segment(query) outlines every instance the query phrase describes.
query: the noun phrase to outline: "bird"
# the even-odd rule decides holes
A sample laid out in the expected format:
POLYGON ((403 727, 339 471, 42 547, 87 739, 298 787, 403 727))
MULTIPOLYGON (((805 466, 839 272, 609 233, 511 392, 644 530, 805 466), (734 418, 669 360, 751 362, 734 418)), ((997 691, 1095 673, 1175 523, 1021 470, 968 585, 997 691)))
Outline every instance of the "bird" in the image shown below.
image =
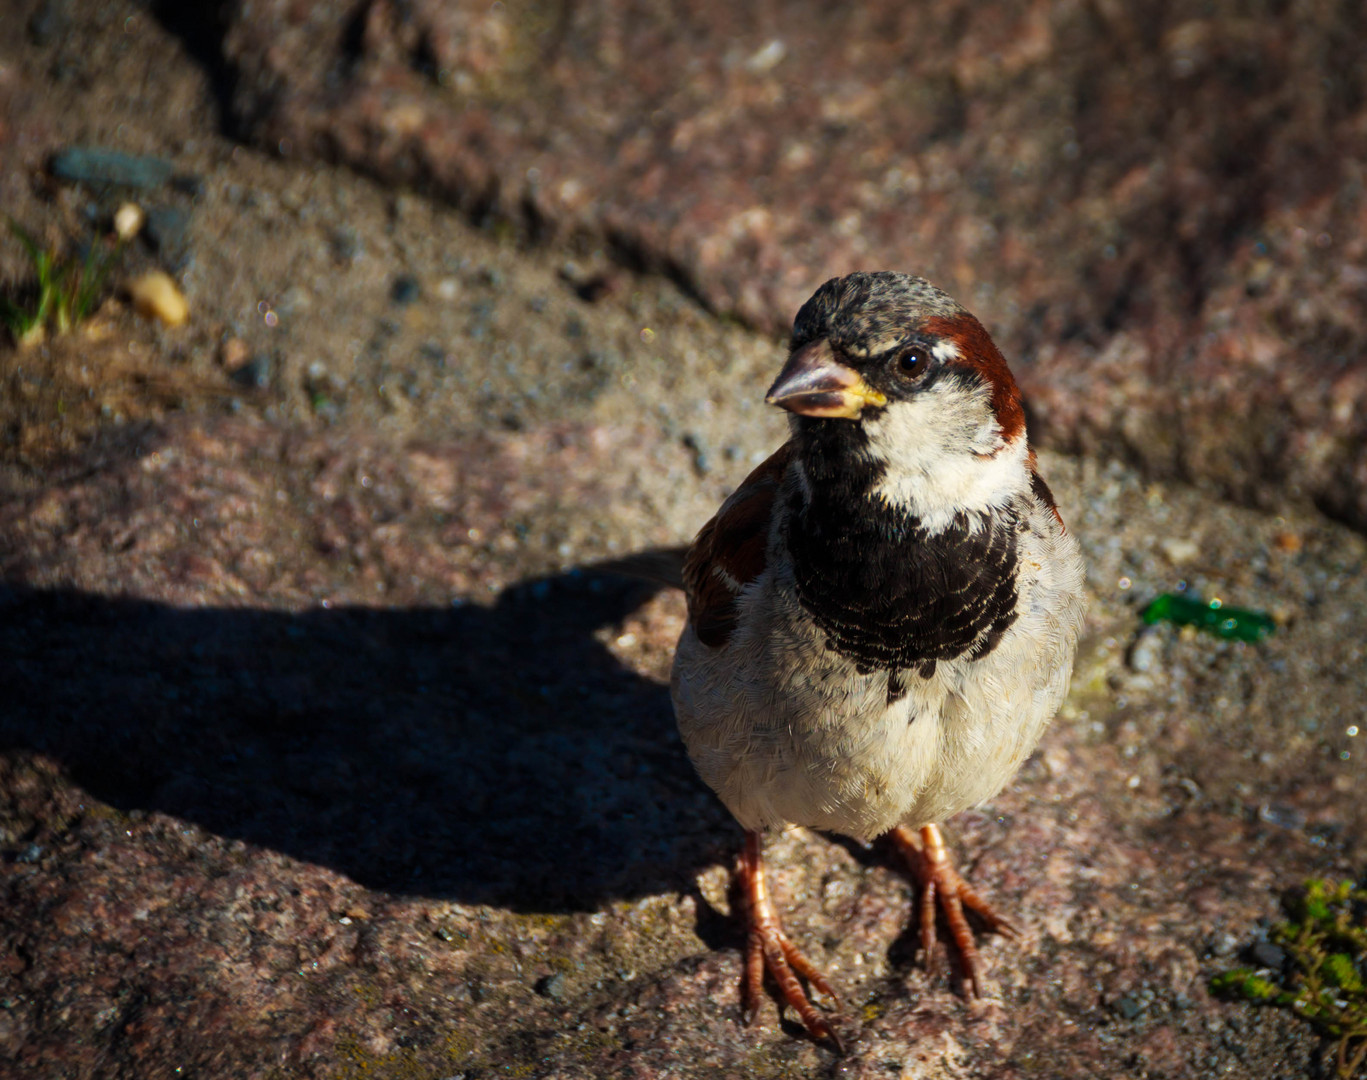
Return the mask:
POLYGON ((939 827, 948 817, 996 796, 1030 754, 1066 695, 1085 611, 1084 566, 1077 539, 1066 528, 1028 440, 1021 393, 1001 353, 981 323, 950 296, 920 276, 884 271, 854 273, 823 283, 795 316, 787 359, 764 399, 789 413, 789 438, 741 483, 683 552, 679 574, 688 612, 671 667, 671 694, 680 736, 697 771, 746 832, 737 874, 747 924, 740 1003, 746 1023, 754 1022, 767 972, 812 1039, 844 1048, 836 1024, 840 1001, 826 977, 786 933, 767 884, 762 851, 764 834, 797 825, 868 841, 886 833, 920 883, 919 941, 929 961, 941 915, 957 948, 966 994, 981 995, 979 960, 965 908, 1004 936, 1017 932, 956 870, 939 827), (801 981, 835 1003, 834 1013, 816 1007, 801 981))

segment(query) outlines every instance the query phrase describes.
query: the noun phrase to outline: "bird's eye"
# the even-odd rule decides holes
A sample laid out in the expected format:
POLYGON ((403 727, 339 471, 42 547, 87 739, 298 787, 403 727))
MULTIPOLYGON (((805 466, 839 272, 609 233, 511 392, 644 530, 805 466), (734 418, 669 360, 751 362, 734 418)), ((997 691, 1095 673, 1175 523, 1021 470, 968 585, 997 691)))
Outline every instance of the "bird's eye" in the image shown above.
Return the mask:
POLYGON ((913 347, 898 354, 893 363, 896 374, 903 378, 910 379, 918 377, 926 370, 930 362, 930 358, 927 351, 919 347, 913 347))

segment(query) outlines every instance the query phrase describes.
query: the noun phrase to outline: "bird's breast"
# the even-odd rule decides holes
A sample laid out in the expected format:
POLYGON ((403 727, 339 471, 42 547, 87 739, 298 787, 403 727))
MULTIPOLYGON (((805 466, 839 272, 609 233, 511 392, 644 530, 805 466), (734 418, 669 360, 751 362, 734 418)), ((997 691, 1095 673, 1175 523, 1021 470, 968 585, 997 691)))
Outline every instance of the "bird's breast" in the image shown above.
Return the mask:
POLYGON ((869 498, 812 498, 803 502, 800 493, 791 495, 785 536, 781 538, 792 561, 795 597, 826 637, 827 647, 852 661, 861 672, 884 670, 933 673, 936 663, 961 657, 978 658, 992 651, 1015 619, 1017 606, 1018 516, 1009 508, 990 513, 957 515, 946 526, 932 531, 914 518, 869 498))

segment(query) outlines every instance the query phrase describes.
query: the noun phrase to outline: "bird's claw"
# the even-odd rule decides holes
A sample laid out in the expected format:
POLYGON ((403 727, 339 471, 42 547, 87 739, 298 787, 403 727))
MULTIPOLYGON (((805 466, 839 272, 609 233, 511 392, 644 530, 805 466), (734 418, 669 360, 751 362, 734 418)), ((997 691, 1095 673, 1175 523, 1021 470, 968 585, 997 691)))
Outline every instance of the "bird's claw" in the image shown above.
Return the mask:
POLYGON ((921 886, 919 909, 920 939, 928 970, 934 970, 935 956, 937 911, 943 914, 959 957, 967 993, 972 998, 981 997, 980 963, 973 932, 964 913, 965 907, 979 916, 990 930, 1010 938, 1017 937, 1019 932, 1011 922, 1001 915, 966 882, 953 866, 938 827, 932 824, 917 831, 904 827, 896 828, 889 834, 921 886))
POLYGON ((796 1012, 808 1034, 815 1040, 828 1039, 842 1055, 845 1047, 830 1020, 815 1008, 799 980, 805 979, 812 989, 824 995, 839 1007, 838 996, 827 980, 787 936, 769 897, 760 856, 760 833, 751 833, 747 835, 740 875, 747 908, 748 931, 742 994, 742 1017, 747 1025, 753 1022, 761 1002, 765 970, 773 977, 783 1001, 796 1012))

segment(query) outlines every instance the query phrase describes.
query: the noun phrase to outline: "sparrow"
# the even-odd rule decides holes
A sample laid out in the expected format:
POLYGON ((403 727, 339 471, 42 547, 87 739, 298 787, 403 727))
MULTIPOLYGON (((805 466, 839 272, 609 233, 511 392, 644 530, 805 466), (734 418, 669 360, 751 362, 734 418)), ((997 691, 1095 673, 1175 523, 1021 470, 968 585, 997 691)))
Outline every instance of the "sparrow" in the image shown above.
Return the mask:
POLYGON ((757 1012, 766 970, 813 1039, 842 1044, 829 1015, 814 1006, 800 980, 839 1004, 829 982, 786 934, 765 881, 762 834, 797 824, 866 841, 887 833, 921 883, 919 930, 925 956, 933 955, 938 910, 951 932, 970 997, 980 994, 977 952, 964 909, 974 911, 990 929, 1010 935, 1015 929, 961 878, 948 854, 938 823, 997 794, 1031 753, 1066 694, 1085 607, 1082 554, 1063 522, 1029 444, 1021 394, 999 350, 977 318, 926 279, 878 271, 829 280, 799 309, 789 355, 765 400, 791 414, 789 440, 752 472, 697 535, 681 564, 688 613, 672 666, 671 692, 679 730, 695 769, 746 831, 738 878, 748 921, 741 1004, 747 1024, 757 1012))

